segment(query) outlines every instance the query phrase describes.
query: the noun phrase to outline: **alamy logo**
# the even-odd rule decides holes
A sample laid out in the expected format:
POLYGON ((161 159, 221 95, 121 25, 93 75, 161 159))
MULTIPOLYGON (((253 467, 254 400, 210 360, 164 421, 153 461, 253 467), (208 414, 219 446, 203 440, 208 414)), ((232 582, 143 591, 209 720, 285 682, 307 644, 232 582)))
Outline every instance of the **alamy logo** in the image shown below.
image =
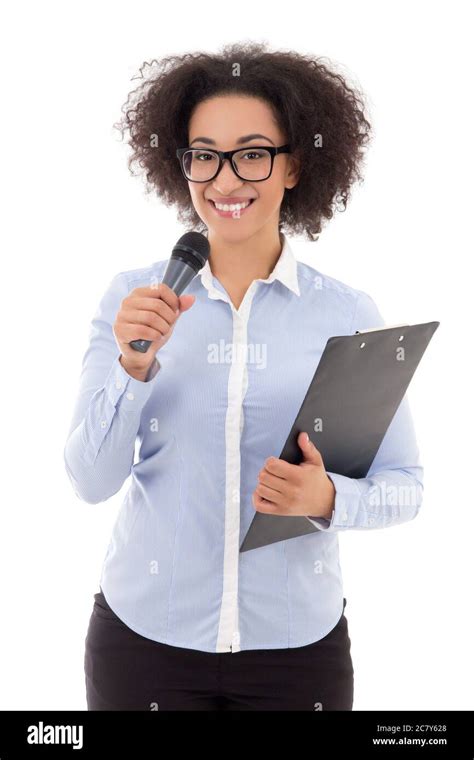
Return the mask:
POLYGON ((260 369, 266 368, 267 364, 267 343, 245 343, 241 344, 227 343, 222 339, 217 343, 208 344, 208 363, 213 364, 218 364, 233 363, 237 361, 254 364, 260 369))
POLYGON ((27 742, 30 744, 69 744, 73 745, 73 749, 82 749, 83 745, 83 725, 61 725, 57 726, 51 725, 45 725, 41 720, 38 725, 32 725, 28 726, 27 742))

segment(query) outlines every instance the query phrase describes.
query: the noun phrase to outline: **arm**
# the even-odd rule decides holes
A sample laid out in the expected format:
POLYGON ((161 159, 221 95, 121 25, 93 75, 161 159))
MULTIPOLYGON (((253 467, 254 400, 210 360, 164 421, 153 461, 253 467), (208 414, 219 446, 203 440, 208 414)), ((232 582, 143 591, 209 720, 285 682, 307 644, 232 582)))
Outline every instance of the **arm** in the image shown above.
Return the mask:
MULTIPOLYGON (((330 519, 308 517, 319 529, 332 532, 340 530, 382 528, 402 523, 416 517, 422 504, 423 486, 423 471, 408 399, 406 394, 392 420, 366 478, 351 478, 337 473, 327 472, 336 489, 334 508, 330 519)), ((386 326, 372 298, 366 294, 360 291, 349 334, 371 327, 386 326)))
POLYGON ((134 454, 136 437, 140 423, 141 412, 152 391, 160 365, 156 357, 145 381, 130 376, 120 362, 121 353, 115 340, 113 325, 122 300, 128 295, 128 284, 124 274, 118 274, 111 281, 92 320, 88 347, 83 358, 79 390, 64 450, 64 460, 67 472, 77 496, 88 503, 95 504, 106 500, 119 491, 131 471, 134 454))

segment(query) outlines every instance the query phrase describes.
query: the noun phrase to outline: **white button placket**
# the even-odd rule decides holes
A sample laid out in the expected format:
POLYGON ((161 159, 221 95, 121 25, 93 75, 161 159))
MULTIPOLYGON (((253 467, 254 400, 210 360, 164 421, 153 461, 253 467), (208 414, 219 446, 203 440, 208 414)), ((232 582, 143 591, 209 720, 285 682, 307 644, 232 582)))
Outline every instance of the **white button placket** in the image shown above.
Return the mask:
POLYGON ((229 300, 232 311, 233 321, 233 359, 228 380, 228 403, 225 427, 226 455, 225 524, 223 591, 217 643, 217 651, 240 651, 240 640, 238 606, 239 544, 240 532, 240 442, 243 423, 243 401, 247 388, 248 379, 247 366, 247 336, 248 320, 253 298, 257 285, 255 280, 248 289, 238 311, 229 300))

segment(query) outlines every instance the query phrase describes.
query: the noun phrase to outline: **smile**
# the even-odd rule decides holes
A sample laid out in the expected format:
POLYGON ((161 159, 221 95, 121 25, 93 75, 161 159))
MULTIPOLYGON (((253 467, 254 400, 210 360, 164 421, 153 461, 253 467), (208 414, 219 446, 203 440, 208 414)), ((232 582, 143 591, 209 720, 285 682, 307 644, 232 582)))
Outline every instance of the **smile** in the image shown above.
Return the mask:
POLYGON ((208 201, 219 216, 239 218, 244 211, 251 206, 255 199, 250 199, 246 202, 226 204, 213 201, 210 199, 208 201))

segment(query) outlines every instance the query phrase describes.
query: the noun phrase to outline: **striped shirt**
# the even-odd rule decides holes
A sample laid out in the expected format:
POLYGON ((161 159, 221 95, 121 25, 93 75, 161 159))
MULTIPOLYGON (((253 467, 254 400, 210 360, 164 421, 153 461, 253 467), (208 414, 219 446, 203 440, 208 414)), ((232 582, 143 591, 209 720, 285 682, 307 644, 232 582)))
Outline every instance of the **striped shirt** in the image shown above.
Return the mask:
POLYGON ((77 497, 95 505, 115 495, 129 479, 102 567, 100 585, 110 606, 128 627, 147 638, 175 646, 213 652, 299 647, 319 640, 335 627, 343 611, 343 585, 339 561, 339 531, 384 528, 415 518, 422 502, 423 474, 407 397, 400 404, 366 478, 354 479, 328 471, 337 491, 331 520, 311 518, 322 530, 239 554, 239 548, 256 511, 251 500, 265 459, 280 454, 329 337, 385 325, 372 297, 296 260, 287 237, 281 234, 282 252, 269 278, 253 280, 237 310, 207 262, 185 291, 197 300, 176 322, 172 336, 158 353, 145 382, 131 377, 119 362, 120 353, 112 328, 122 300, 131 290, 161 281, 168 259, 144 268, 120 272, 111 279, 92 319, 89 344, 84 355, 77 399, 64 449, 65 466, 77 497), (408 505, 395 495, 405 493, 407 486, 416 495, 408 505))

